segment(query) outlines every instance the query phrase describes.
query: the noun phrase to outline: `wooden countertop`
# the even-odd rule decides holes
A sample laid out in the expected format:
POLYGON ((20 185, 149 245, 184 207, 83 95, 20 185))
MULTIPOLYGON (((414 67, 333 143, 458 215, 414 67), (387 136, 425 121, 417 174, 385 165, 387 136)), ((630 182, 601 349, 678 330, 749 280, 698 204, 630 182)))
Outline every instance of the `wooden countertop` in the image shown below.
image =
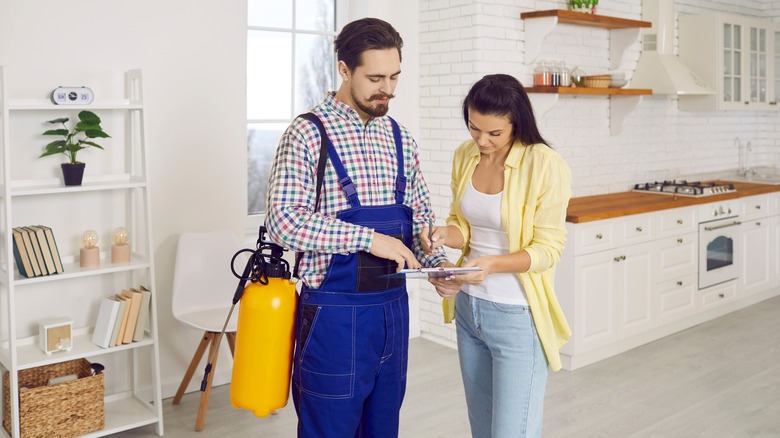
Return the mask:
POLYGON ((780 185, 771 185, 715 180, 719 182, 730 183, 734 185, 736 192, 727 194, 706 196, 697 198, 652 193, 634 192, 630 191, 610 194, 571 198, 567 211, 567 222, 580 223, 636 214, 708 203, 768 193, 780 192, 780 185))

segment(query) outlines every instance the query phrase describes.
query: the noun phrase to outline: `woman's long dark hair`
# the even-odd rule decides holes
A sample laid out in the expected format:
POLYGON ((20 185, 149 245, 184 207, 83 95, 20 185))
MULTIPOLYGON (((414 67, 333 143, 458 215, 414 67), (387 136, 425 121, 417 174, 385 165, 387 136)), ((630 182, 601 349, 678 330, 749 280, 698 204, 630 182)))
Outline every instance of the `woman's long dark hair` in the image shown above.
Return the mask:
POLYGON ((468 128, 469 118, 467 112, 471 109, 485 115, 508 116, 513 126, 513 138, 520 141, 525 145, 540 143, 550 146, 541 135, 536 124, 532 106, 522 84, 514 77, 504 74, 493 74, 485 76, 473 85, 463 102, 463 110, 464 120, 468 128))

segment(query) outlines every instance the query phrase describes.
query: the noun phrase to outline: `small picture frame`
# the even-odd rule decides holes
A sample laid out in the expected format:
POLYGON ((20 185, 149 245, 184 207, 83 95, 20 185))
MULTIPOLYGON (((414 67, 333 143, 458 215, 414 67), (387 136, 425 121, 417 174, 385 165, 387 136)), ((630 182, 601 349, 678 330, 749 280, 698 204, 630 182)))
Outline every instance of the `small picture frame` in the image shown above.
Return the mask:
POLYGON ((54 352, 65 351, 71 350, 73 346, 73 322, 70 318, 64 317, 57 317, 39 321, 39 348, 48 355, 54 352))

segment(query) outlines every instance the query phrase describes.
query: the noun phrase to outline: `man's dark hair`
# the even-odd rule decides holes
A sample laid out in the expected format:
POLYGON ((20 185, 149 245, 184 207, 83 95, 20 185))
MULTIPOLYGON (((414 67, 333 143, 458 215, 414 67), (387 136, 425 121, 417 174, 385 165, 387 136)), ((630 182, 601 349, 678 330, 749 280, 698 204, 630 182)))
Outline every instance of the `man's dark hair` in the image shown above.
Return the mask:
POLYGON ((513 126, 513 138, 520 141, 525 145, 530 145, 538 143, 542 143, 549 146, 546 140, 541 136, 536 123, 532 106, 523 86, 516 78, 505 74, 494 74, 485 76, 473 85, 463 103, 463 112, 464 120, 468 128, 469 119, 468 114, 469 107, 483 115, 508 116, 513 126))
POLYGON ((388 22, 375 18, 364 18, 348 23, 344 27, 336 38, 334 46, 339 60, 344 62, 350 71, 361 65, 363 52, 367 50, 376 50, 397 48, 400 60, 403 43, 401 36, 388 22))

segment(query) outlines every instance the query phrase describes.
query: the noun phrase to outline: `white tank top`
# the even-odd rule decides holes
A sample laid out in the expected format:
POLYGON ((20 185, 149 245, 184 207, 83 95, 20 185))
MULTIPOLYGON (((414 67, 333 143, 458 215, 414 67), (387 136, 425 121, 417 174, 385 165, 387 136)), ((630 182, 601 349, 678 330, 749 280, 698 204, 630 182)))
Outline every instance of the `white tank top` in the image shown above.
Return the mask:
MULTIPOLYGON (((485 194, 476 190, 470 181, 461 202, 461 209, 470 226, 471 231, 469 259, 489 255, 504 255, 509 253, 509 244, 507 235, 500 218, 500 208, 503 192, 495 194, 485 194)), ((524 291, 518 277, 515 273, 495 273, 487 276, 481 285, 464 285, 464 292, 472 296, 498 303, 518 305, 528 305, 524 291)))

